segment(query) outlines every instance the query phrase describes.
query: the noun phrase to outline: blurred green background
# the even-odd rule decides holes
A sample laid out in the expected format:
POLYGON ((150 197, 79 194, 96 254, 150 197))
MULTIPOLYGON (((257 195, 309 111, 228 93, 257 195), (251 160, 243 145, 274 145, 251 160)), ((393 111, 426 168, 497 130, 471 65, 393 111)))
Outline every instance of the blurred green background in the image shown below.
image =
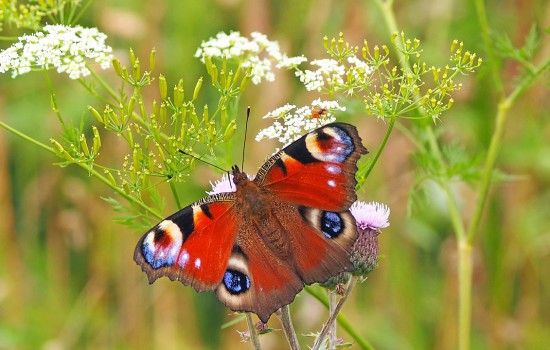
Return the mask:
MULTIPOLYGON (((162 278, 151 287, 131 256, 141 234, 114 222, 115 211, 100 198, 113 194, 76 167, 60 168, 52 165, 57 159, 0 129, 0 349, 195 349, 246 348, 235 330, 246 330, 245 322, 221 331, 220 325, 235 318, 210 293, 198 295, 192 289, 162 278)), ((513 180, 494 185, 474 251, 472 348, 477 349, 547 349, 550 345, 550 148, 550 95, 543 81, 529 90, 513 108, 506 127, 505 141, 498 160, 499 170, 514 176, 513 180)), ((410 156, 414 146, 398 131, 393 133, 388 146, 359 196, 362 200, 383 202, 391 206, 390 226, 380 237, 381 262, 378 269, 356 289, 343 310, 358 332, 379 349, 452 349, 456 347, 457 272, 455 240, 440 193, 435 190, 409 214, 407 204, 416 171, 410 156)), ((117 57, 126 61, 129 46, 146 62, 152 46, 157 50, 157 70, 169 78, 182 77, 190 90, 199 76, 207 76, 201 63, 192 56, 200 43, 220 31, 264 32, 291 55, 322 56, 322 36, 337 36, 340 30, 351 43, 389 44, 389 36, 378 8, 369 1, 250 0, 159 1, 94 1, 80 24, 97 27, 108 35, 117 57)), ((399 26, 408 36, 421 38, 427 63, 444 66, 452 39, 464 41, 465 47, 485 57, 473 1, 397 1, 395 8, 399 26)), ((461 144, 470 154, 485 153, 493 130, 498 95, 485 68, 461 81, 465 86, 455 98, 455 105, 440 121, 443 139, 461 144)), ((0 120, 46 143, 61 129, 49 105, 49 93, 43 73, 31 73, 13 80, 7 75, 0 75, 0 120)), ((516 46, 521 46, 533 23, 542 28, 550 26, 550 1, 509 1, 487 0, 489 23, 495 34, 507 34, 516 46)), ((315 95, 303 93, 290 73, 282 73, 275 82, 249 88, 241 106, 252 105, 251 135, 268 124, 258 117, 285 103, 308 104, 315 95)), ((101 108, 78 83, 52 73, 59 106, 65 116, 90 118, 85 106, 92 104, 101 108)), ((326 317, 325 309, 305 292, 291 306, 298 334, 319 330, 326 317)), ((386 127, 371 116, 358 115, 354 120, 368 149, 377 149, 386 127)), ((187 203, 199 199, 219 173, 202 169, 206 174, 190 179, 187 203)), ((251 173, 277 145, 266 142, 250 148, 245 167, 251 173)), ((457 184, 466 220, 476 194, 469 186, 457 184)), ((520 68, 504 60, 500 71, 509 91, 520 68)), ((265 350, 286 347, 282 331, 261 338, 265 350)), ((105 138, 103 147, 117 157, 116 140, 105 138)), ((550 47, 547 36, 542 36, 540 59, 549 55, 550 47)), ((279 322, 273 317, 269 325, 280 330, 279 322)), ((178 208, 169 202, 166 215, 178 208)), ((338 335, 350 339, 342 330, 338 335)))

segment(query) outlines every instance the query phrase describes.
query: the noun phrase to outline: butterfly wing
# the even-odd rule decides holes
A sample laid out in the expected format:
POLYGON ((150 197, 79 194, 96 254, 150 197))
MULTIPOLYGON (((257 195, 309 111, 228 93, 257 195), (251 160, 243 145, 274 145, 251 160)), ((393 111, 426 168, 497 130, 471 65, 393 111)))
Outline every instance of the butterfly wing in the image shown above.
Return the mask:
POLYGON ((361 155, 368 152, 362 144, 356 128, 352 125, 343 123, 332 123, 306 134, 271 157, 262 167, 254 180, 275 195, 279 200, 292 203, 297 205, 333 211, 347 210, 356 199, 355 188, 356 183, 355 176, 357 169, 356 164, 361 155))
POLYGON ((147 275, 151 284, 159 277, 166 276, 173 280, 178 280, 198 291, 214 290, 222 279, 238 230, 239 223, 235 218, 234 193, 224 193, 207 197, 182 209, 159 223, 149 231, 138 241, 133 258, 147 275))

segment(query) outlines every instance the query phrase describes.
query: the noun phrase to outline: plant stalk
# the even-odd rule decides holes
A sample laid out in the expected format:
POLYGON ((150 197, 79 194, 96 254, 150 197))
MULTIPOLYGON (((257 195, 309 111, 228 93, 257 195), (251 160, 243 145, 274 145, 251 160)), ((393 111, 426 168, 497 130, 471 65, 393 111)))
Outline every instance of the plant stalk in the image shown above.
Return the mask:
POLYGON ((259 341, 259 336, 258 336, 254 322, 252 318, 252 314, 248 312, 245 315, 250 336, 251 342, 255 350, 261 350, 261 345, 259 341))
POLYGON ((289 348, 292 350, 300 350, 300 348, 296 333, 291 319, 290 310, 289 305, 286 305, 280 308, 281 314, 281 321, 285 335, 289 344, 289 348))

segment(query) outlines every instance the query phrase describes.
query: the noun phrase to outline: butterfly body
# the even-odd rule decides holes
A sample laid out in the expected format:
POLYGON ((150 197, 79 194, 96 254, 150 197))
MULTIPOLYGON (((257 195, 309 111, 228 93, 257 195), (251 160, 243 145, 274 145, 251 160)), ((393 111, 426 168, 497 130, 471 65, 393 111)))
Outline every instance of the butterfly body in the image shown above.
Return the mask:
POLYGON ((343 271, 350 270, 349 252, 357 236, 355 221, 348 209, 355 199, 355 182, 356 163, 361 154, 366 153, 355 127, 348 124, 333 123, 312 131, 269 158, 252 180, 235 165, 232 169, 233 191, 211 195, 188 206, 165 219, 145 234, 138 243, 133 257, 149 277, 150 284, 163 275, 193 287, 198 291, 215 291, 219 300, 234 311, 250 311, 256 313, 263 322, 267 322, 271 314, 279 308, 290 303, 305 284, 325 281, 343 271))

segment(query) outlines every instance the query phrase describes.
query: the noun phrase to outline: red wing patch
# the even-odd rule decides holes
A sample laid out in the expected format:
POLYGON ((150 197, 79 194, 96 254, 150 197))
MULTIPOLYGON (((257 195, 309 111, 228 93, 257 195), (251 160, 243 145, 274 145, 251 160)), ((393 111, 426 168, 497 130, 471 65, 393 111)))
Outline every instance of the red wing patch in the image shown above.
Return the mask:
POLYGON ((304 136, 285 148, 267 161, 258 174, 256 181, 267 188, 282 201, 310 207, 314 207, 326 210, 337 211, 345 210, 356 200, 355 187, 356 183, 355 176, 357 169, 356 163, 361 154, 368 153, 362 144, 356 128, 350 125, 335 123, 326 126, 304 136))
POLYGON ((234 202, 221 202, 203 203, 199 202, 185 208, 164 220, 144 235, 137 245, 134 258, 147 274, 151 283, 159 277, 166 276, 173 280, 179 280, 186 285, 192 286, 198 291, 213 290, 220 282, 224 273, 238 229, 239 224, 232 213, 234 202))

